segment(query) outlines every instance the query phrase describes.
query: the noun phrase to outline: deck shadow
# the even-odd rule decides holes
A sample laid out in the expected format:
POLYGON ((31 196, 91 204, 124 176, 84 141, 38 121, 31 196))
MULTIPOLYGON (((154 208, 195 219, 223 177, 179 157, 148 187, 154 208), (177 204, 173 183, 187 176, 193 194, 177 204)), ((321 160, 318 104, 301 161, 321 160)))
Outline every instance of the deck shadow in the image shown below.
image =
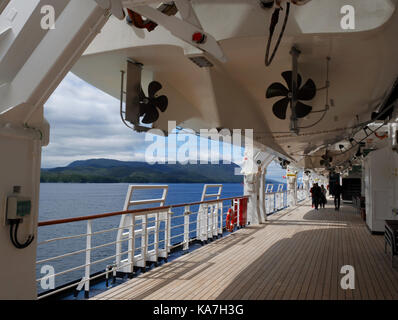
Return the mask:
POLYGON ((360 228, 355 233, 349 228, 332 227, 298 232, 293 237, 280 240, 275 243, 235 277, 216 297, 217 300, 250 300, 254 299, 267 300, 292 299, 296 300, 331 299, 398 299, 398 271, 391 268, 389 257, 385 254, 381 243, 374 238, 364 229, 360 228), (355 268, 356 290, 343 290, 339 284, 343 275, 340 272, 343 265, 351 265, 355 268))
MULTIPOLYGON (((133 297, 134 300, 142 300, 163 287, 175 281, 182 280, 188 280, 197 276, 207 268, 214 264, 209 261, 218 255, 235 246, 242 244, 248 240, 252 239, 256 233, 264 229, 267 225, 261 225, 259 226, 249 226, 241 229, 239 233, 231 233, 224 237, 212 242, 197 250, 206 248, 210 250, 217 247, 217 249, 206 254, 205 258, 195 262, 195 254, 196 250, 190 253, 190 257, 186 260, 182 259, 177 259, 143 274, 125 283, 124 288, 120 287, 118 294, 131 290, 127 283, 131 282, 132 283, 138 279, 143 279, 148 281, 155 280, 162 280, 154 286, 150 286, 147 290, 133 297), (189 272, 189 278, 184 277, 189 272), (195 269, 199 269, 196 272, 192 273, 195 269)), ((179 258, 184 258, 187 256, 183 256, 179 258)), ((203 257, 203 252, 201 256, 203 257)))

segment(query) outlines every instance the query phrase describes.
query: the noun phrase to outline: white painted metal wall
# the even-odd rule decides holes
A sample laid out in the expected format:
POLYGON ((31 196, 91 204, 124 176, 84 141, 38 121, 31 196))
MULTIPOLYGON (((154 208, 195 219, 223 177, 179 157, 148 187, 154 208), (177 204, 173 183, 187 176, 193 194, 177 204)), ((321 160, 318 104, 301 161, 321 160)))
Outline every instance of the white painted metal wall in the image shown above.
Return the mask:
POLYGON ((366 222, 369 228, 373 232, 384 232, 385 219, 394 220, 398 220, 398 215, 392 211, 398 208, 398 154, 389 147, 388 147, 372 152, 364 159, 365 190, 366 212, 366 222))

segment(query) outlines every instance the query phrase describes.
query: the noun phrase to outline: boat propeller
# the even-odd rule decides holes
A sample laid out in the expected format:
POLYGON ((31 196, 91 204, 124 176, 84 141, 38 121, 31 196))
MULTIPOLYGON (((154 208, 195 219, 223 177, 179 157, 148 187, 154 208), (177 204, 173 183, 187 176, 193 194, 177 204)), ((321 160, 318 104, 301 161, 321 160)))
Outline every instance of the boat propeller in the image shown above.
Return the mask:
POLYGON ((329 167, 331 163, 333 160, 334 159, 330 156, 329 155, 327 151, 325 154, 326 155, 321 156, 322 160, 320 160, 320 165, 326 165, 324 166, 329 167))
POLYGON ((163 87, 160 83, 156 81, 152 81, 148 87, 148 97, 146 97, 141 87, 140 89, 139 98, 139 102, 140 108, 139 117, 143 116, 142 123, 149 124, 154 123, 159 117, 159 113, 157 109, 164 113, 167 108, 168 104, 168 99, 165 95, 157 96, 156 97, 156 93, 163 87))
MULTIPOLYGON (((282 84, 276 82, 270 85, 266 92, 266 98, 281 97, 285 97, 277 102, 273 105, 273 112, 275 116, 282 120, 286 119, 286 114, 289 103, 292 107, 293 99, 292 76, 292 71, 286 71, 281 74, 288 86, 288 89, 282 84)), ((297 88, 301 89, 295 90, 297 93, 297 98, 295 112, 297 118, 302 118, 308 115, 312 111, 312 107, 301 102, 299 100, 307 101, 311 100, 315 97, 316 93, 316 85, 312 79, 308 79, 306 83, 300 88, 302 81, 301 75, 297 74, 297 88)))

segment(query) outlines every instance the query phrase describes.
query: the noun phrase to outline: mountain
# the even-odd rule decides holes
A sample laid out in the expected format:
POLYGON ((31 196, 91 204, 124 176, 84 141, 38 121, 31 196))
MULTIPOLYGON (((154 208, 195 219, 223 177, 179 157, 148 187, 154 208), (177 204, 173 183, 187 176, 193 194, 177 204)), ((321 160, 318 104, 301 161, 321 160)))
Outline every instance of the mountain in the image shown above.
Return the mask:
MULTIPOLYGON (((122 161, 110 159, 91 159, 85 160, 74 161, 67 166, 47 169, 43 168, 41 171, 41 182, 64 182, 87 183, 188 183, 243 183, 243 176, 234 174, 236 167, 239 171, 239 166, 235 164, 189 164, 185 165, 179 164, 156 164, 152 165, 145 162, 126 161, 122 161)), ((279 182, 267 179, 267 183, 277 183, 279 182)))
POLYGON ((235 164, 189 164, 185 165, 179 164, 156 164, 152 165, 145 162, 123 161, 108 159, 91 159, 71 162, 68 166, 41 170, 41 182, 83 182, 103 183, 107 182, 112 183, 122 182, 147 183, 176 183, 180 182, 193 183, 239 183, 243 182, 243 176, 234 174, 236 168, 241 168, 235 164))

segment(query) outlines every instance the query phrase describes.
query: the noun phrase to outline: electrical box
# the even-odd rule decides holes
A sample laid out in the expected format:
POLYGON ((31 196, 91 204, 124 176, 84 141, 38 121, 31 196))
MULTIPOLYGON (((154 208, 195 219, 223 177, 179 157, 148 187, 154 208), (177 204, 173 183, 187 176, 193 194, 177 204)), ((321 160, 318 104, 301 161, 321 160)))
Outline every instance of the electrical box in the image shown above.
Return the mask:
POLYGON ((29 198, 14 195, 7 197, 7 201, 6 218, 7 220, 22 219, 27 216, 30 215, 32 206, 31 203, 31 199, 29 198))

